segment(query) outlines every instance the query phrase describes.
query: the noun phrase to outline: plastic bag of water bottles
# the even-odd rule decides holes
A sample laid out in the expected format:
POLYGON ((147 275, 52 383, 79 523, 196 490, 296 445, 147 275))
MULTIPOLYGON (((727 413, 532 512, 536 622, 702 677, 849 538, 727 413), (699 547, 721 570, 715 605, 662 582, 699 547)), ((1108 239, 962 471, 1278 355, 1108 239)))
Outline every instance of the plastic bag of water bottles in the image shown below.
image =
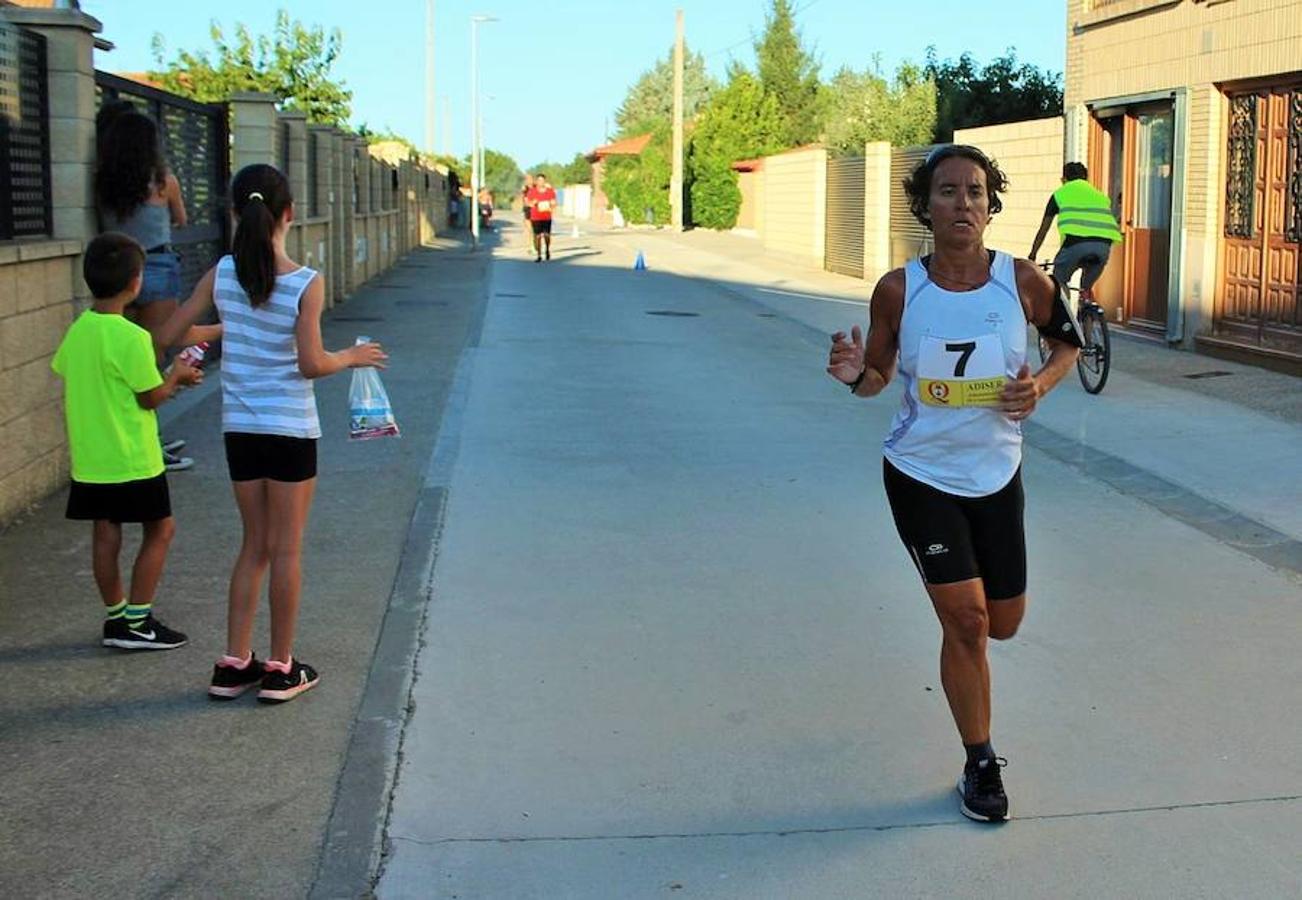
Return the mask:
MULTIPOLYGON (((361 440, 399 435, 399 429, 388 397, 377 369, 370 367, 353 369, 349 395, 349 438, 361 440)), ((356 344, 370 343, 370 337, 357 337, 356 344)))

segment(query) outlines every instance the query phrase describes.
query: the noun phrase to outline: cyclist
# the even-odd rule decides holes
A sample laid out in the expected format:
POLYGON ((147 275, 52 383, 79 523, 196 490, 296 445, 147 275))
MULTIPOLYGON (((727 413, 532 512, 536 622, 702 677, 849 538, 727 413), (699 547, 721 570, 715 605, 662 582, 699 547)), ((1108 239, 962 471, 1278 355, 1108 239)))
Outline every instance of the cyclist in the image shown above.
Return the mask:
POLYGON ((1078 162, 1068 162, 1063 167, 1061 185, 1050 197, 1039 229, 1032 243, 1029 259, 1034 260, 1055 217, 1058 221, 1060 248, 1053 261, 1053 276, 1061 284, 1067 284, 1076 271, 1081 271, 1080 295, 1082 303, 1093 302, 1092 288, 1104 270, 1113 244, 1121 242, 1122 236, 1108 197, 1089 182, 1086 165, 1078 162))
POLYGON ((1060 289, 1032 263, 986 249, 983 236, 991 215, 1003 208, 999 196, 1008 186, 1002 171, 976 147, 949 144, 933 151, 904 183, 913 215, 933 233, 935 252, 886 274, 874 287, 866 342, 859 327, 833 334, 827 372, 861 398, 879 394, 898 370, 904 385, 902 404, 884 446, 884 482, 897 529, 920 574, 942 628, 941 681, 967 757, 958 785, 961 813, 974 820, 994 822, 1008 819, 1008 803, 991 737, 991 694, 987 642, 1012 638, 1022 620, 1026 603, 1026 555, 1021 478, 1021 423, 1074 363, 1079 341, 1060 289), (1026 362, 1027 321, 1052 340, 1053 353, 1034 375, 1026 362))

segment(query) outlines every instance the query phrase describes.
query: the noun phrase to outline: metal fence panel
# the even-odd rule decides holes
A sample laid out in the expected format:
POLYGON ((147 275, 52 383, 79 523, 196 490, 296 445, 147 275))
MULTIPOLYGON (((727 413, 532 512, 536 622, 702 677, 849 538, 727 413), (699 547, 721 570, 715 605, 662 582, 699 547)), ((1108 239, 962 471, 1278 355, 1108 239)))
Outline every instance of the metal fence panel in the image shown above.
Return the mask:
POLYGON ((50 150, 46 64, 46 41, 45 36, 11 24, 0 22, 0 239, 52 234, 52 212, 50 150))
POLYGON ((932 233, 915 218, 910 210, 908 199, 901 184, 927 156, 935 145, 926 145, 903 148, 893 148, 891 155, 890 230, 890 264, 892 268, 902 267, 909 259, 929 253, 932 246, 932 233))
POLYGON ((825 224, 825 270, 859 278, 864 278, 866 191, 866 163, 863 157, 829 159, 827 165, 826 211, 825 224))
POLYGON ((111 98, 127 100, 158 123, 168 166, 179 182, 189 221, 186 227, 173 230, 173 244, 181 258, 183 300, 199 279, 227 250, 229 234, 227 195, 229 176, 229 136, 226 105, 222 104, 205 104, 107 73, 96 71, 96 81, 100 101, 111 98))

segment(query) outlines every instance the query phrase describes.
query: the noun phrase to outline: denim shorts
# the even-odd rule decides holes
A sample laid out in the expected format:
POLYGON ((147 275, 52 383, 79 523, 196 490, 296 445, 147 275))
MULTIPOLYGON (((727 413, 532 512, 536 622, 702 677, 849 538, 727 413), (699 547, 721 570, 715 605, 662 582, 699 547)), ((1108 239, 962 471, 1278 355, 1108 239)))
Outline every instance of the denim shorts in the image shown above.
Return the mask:
POLYGON ((172 251, 149 252, 146 256, 142 288, 136 302, 139 306, 162 300, 181 300, 180 257, 172 251))

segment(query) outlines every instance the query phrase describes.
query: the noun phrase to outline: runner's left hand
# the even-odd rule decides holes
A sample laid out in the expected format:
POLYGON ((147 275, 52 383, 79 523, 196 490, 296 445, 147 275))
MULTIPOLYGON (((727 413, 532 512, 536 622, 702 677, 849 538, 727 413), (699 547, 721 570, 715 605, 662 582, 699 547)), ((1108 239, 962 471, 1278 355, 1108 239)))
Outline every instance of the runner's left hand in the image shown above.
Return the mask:
POLYGON ((1041 392, 1035 377, 1031 374, 1029 365, 1024 363, 1019 371, 1016 379, 1008 382, 1002 391, 1000 408, 1011 420, 1018 421, 1026 419, 1035 409, 1041 392))

